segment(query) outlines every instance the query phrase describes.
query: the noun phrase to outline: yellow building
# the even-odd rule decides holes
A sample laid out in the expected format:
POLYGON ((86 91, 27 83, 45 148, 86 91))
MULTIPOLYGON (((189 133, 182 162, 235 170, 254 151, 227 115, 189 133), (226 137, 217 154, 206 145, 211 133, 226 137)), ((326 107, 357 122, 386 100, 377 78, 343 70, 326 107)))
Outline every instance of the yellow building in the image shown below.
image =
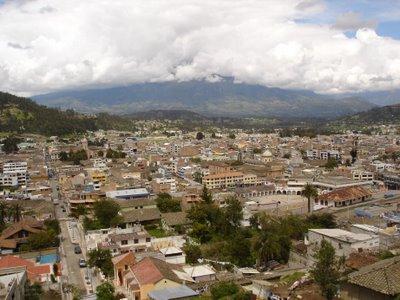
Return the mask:
POLYGON ((240 172, 232 171, 233 172, 228 172, 216 174, 208 175, 203 177, 203 183, 208 189, 221 188, 232 187, 238 184, 239 184, 243 183, 243 179, 244 175, 240 172))

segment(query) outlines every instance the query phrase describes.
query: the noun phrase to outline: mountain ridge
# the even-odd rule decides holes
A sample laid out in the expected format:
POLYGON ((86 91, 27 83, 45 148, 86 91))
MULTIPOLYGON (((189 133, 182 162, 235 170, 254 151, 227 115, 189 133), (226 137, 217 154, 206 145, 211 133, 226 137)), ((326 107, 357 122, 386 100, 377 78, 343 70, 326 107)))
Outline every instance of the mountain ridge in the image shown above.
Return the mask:
POLYGON ((189 110, 203 115, 212 116, 244 117, 249 116, 288 117, 310 117, 333 118, 370 109, 375 105, 353 96, 339 99, 317 94, 311 91, 303 90, 290 90, 233 82, 233 80, 225 80, 218 82, 197 81, 175 82, 147 83, 110 88, 64 91, 34 96, 34 100, 41 104, 64 109, 74 109, 81 112, 90 113, 107 112, 115 114, 126 114, 154 110, 189 110))

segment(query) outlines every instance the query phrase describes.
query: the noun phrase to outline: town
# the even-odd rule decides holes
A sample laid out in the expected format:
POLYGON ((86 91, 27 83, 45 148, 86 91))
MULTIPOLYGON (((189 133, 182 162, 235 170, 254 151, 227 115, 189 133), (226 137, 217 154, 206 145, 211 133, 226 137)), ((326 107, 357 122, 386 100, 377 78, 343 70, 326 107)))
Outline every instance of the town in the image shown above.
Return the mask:
POLYGON ((138 121, 134 131, 98 130, 60 136, 49 136, 25 133, 3 137, 2 143, 0 184, 1 188, 0 213, 0 299, 120 299, 139 300, 190 299, 399 299, 400 288, 400 125, 377 125, 367 133, 349 131, 328 135, 318 134, 314 136, 287 134, 280 128, 269 132, 219 127, 184 131, 171 121, 138 121))

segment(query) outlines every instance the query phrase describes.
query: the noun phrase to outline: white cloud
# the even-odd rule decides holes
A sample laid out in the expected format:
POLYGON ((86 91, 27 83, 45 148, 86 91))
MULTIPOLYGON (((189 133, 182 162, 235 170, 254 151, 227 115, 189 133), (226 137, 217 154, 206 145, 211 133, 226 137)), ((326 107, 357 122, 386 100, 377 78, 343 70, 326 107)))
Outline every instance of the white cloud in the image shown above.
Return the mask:
POLYGON ((62 89, 90 86, 118 85, 139 82, 200 79, 215 80, 220 76, 233 76, 237 81, 286 88, 304 88, 326 93, 331 93, 367 90, 389 89, 400 86, 400 41, 378 36, 373 29, 359 29, 355 38, 347 38, 340 29, 327 25, 296 23, 297 19, 308 17, 324 8, 323 2, 312 0, 136 0, 56 0, 38 0, 24 1, 8 1, 0 9, 0 89, 21 94, 34 94, 62 89))

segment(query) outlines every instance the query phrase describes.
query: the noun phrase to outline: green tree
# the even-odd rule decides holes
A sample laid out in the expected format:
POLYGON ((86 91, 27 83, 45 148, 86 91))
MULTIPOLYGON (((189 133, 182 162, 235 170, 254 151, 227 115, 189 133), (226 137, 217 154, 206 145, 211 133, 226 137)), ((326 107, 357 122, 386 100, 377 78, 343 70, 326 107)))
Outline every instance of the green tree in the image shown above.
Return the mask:
POLYGON ((236 137, 234 133, 229 133, 228 137, 231 139, 235 139, 236 137))
POLYGON ((208 204, 213 202, 212 195, 210 191, 209 191, 205 185, 204 184, 201 197, 204 202, 208 204))
POLYGON ((233 233, 236 232, 241 225, 241 221, 243 220, 243 208, 241 202, 235 197, 230 197, 226 199, 226 207, 223 208, 222 213, 223 214, 220 219, 221 219, 221 228, 224 235, 228 235, 233 233))
POLYGON ((318 192, 316 188, 312 185, 308 183, 307 183, 302 192, 303 196, 307 198, 308 202, 308 213, 311 213, 312 209, 312 204, 311 199, 313 199, 317 197, 318 196, 318 192))
POLYGON ((103 150, 99 150, 97 153, 97 156, 100 157, 104 157, 104 153, 103 150))
POLYGON ((22 140, 14 136, 9 136, 5 139, 4 139, 2 143, 3 143, 2 150, 3 151, 7 154, 13 153, 18 151, 19 150, 18 145, 21 141, 22 140))
POLYGON ((238 293, 240 290, 239 286, 233 282, 218 282, 211 287, 211 293, 212 299, 221 299, 227 297, 232 296, 238 293))
POLYGON ((333 299, 336 295, 338 291, 339 286, 340 272, 340 261, 336 258, 335 251, 333 247, 328 241, 322 240, 320 247, 314 256, 316 262, 313 268, 310 272, 311 276, 320 287, 323 296, 324 296, 329 300, 333 299))
POLYGON ((9 215, 9 208, 8 204, 4 201, 0 201, 0 228, 3 229, 5 225, 7 216, 9 215))
POLYGON ((197 132, 196 137, 197 140, 203 140, 205 136, 204 135, 202 132, 197 132))
POLYGON ((115 299, 114 292, 115 294, 115 289, 113 285, 112 284, 108 282, 105 282, 96 287, 96 295, 98 300, 113 300, 115 299))
POLYGON ((91 267, 95 267, 99 268, 106 277, 111 278, 114 274, 114 270, 112 260, 112 256, 110 250, 106 249, 96 249, 88 252, 88 265, 91 267))
POLYGON ((350 154, 352 158, 351 162, 353 165, 356 161, 357 159, 357 149, 353 148, 352 150, 351 148, 350 154))
POLYGON ((201 250, 199 246, 194 244, 190 244, 186 243, 183 248, 183 250, 186 255, 186 263, 190 264, 194 264, 198 263, 198 259, 202 257, 202 255, 201 250))
POLYGON ((9 208, 9 215, 13 220, 14 222, 18 222, 20 221, 22 217, 22 213, 23 209, 22 205, 18 203, 13 203, 9 208))
POLYGON ((67 152, 63 151, 61 151, 59 155, 59 159, 62 161, 67 161, 69 160, 69 156, 67 152))
POLYGON ((197 171, 193 173, 193 180, 201 184, 202 182, 202 176, 201 172, 197 171))
POLYGON ((45 225, 47 230, 51 230, 57 235, 61 233, 61 230, 59 222, 57 219, 47 219, 44 221, 44 225, 45 225))
POLYGON ((119 204, 112 200, 107 199, 103 199, 94 203, 94 214, 96 218, 103 228, 115 227, 116 225, 120 224, 122 220, 120 215, 119 214, 120 208, 119 204))
POLYGON ((158 207, 160 211, 164 213, 169 212, 177 212, 181 211, 181 205, 179 200, 173 199, 171 195, 167 193, 160 193, 155 200, 158 207))
POLYGON ((335 169, 338 165, 338 161, 334 158, 333 157, 329 157, 325 165, 325 167, 327 170, 331 170, 335 169))
POLYGON ((27 285, 25 288, 25 300, 40 300, 43 293, 43 291, 42 287, 39 283, 35 283, 31 284, 27 283, 27 285))

